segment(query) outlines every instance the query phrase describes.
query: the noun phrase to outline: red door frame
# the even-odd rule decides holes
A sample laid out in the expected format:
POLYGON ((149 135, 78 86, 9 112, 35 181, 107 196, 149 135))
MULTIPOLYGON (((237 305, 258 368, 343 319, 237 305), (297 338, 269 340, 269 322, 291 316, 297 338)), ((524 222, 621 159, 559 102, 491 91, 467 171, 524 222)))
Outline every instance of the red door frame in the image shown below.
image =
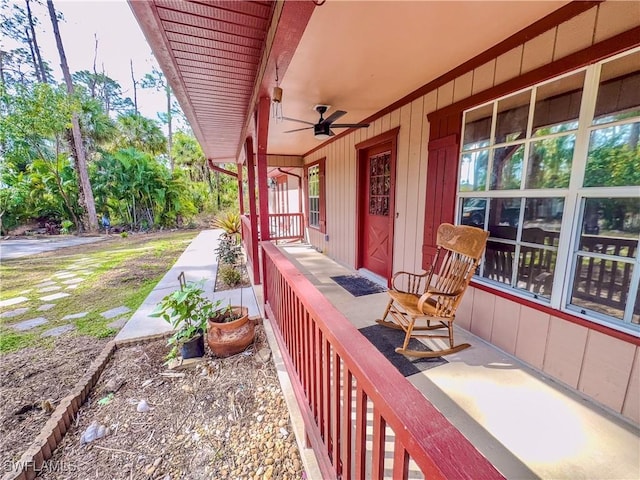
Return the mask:
POLYGON ((365 167, 367 163, 368 150, 373 147, 386 143, 391 143, 391 190, 389 210, 389 227, 390 243, 391 249, 385 277, 389 286, 393 270, 393 258, 394 250, 393 245, 394 237, 395 215, 395 194, 396 172, 397 150, 397 138, 400 126, 362 142, 355 145, 356 151, 356 176, 357 182, 356 193, 357 197, 356 208, 356 269, 362 267, 363 263, 363 257, 365 250, 362 246, 363 236, 363 227, 364 219, 362 213, 367 200, 364 194, 366 190, 365 183, 367 180, 368 169, 365 167))

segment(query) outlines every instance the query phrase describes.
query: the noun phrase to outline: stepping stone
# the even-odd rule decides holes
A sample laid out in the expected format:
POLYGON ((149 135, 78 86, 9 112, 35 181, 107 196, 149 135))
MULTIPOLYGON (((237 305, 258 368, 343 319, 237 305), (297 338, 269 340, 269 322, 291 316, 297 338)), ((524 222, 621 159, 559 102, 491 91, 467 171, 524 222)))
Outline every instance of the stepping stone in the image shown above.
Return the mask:
POLYGON ((33 319, 27 320, 10 325, 13 329, 20 331, 24 331, 32 329, 38 326, 49 322, 45 317, 38 317, 33 319))
POLYGON ((23 307, 25 308, 21 308, 10 311, 5 312, 1 314, 0 313, 0 318, 10 318, 21 315, 22 314, 28 311, 30 309, 27 307, 23 307))
POLYGON ((67 324, 44 331, 41 335, 43 337, 56 336, 56 337, 73 330, 75 330, 75 326, 71 324, 67 324))
POLYGON ((77 277, 78 278, 74 278, 67 280, 60 282, 67 285, 71 285, 79 283, 83 281, 84 279, 77 277))
POLYGON ((102 313, 101 314, 102 317, 108 319, 114 318, 120 315, 130 312, 129 308, 125 306, 121 306, 116 308, 115 308, 102 313))
POLYGON ((18 293, 21 295, 24 295, 32 291, 32 289, 26 289, 28 290, 24 290, 18 293))
POLYGON ((71 294, 59 292, 54 294, 39 298, 41 299, 39 300, 46 301, 50 301, 60 299, 69 296, 71 294))
POLYGON ((22 297, 17 297, 11 298, 1 301, 0 302, 0 307, 10 306, 13 305, 21 303, 28 300, 28 298, 26 297, 20 296, 22 297))
POLYGON ((65 279, 75 277, 78 275, 74 272, 64 272, 59 274, 53 275, 59 279, 65 279))
POLYGON ((126 324, 128 320, 126 317, 122 317, 112 322, 107 325, 109 328, 116 329, 121 329, 126 324))
POLYGON ((74 284, 74 285, 67 286, 66 289, 68 290, 72 290, 76 289, 79 285, 78 284, 74 284))
POLYGON ((54 286, 44 287, 37 291, 40 293, 44 293, 59 290, 63 287, 55 285, 54 286))
POLYGON ((49 286, 56 285, 56 282, 52 280, 48 280, 36 285, 36 288, 40 288, 49 286))
POLYGON ((76 270, 84 268, 84 265, 72 265, 67 267, 67 270, 76 270))
POLYGON ((37 309, 39 311, 47 311, 51 309, 57 305, 55 304, 44 304, 37 309))
POLYGON ((81 313, 67 315, 62 318, 62 320, 66 320, 83 318, 89 313, 87 312, 79 312, 81 313))

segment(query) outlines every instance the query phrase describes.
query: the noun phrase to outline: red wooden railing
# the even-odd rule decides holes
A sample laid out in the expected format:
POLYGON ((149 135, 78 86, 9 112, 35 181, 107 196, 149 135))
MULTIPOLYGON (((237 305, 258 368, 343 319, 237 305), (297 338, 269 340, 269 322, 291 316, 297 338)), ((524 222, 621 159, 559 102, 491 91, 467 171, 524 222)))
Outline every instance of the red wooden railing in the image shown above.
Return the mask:
POLYGON ((304 239, 304 234, 303 225, 304 217, 302 213, 283 213, 281 214, 269 214, 270 240, 283 240, 304 239))
POLYGON ((408 478, 410 470, 418 469, 428 479, 495 479, 504 478, 433 405, 400 374, 368 340, 349 322, 273 244, 264 241, 261 245, 263 266, 265 274, 264 294, 267 317, 273 326, 304 419, 308 446, 314 450, 323 478, 357 479, 408 478))

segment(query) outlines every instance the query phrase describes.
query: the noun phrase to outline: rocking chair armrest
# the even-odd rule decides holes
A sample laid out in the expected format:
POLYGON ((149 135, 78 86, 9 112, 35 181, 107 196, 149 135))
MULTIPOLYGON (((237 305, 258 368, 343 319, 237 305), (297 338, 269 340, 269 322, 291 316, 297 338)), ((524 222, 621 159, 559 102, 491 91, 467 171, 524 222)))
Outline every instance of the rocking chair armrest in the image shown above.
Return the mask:
POLYGON ((396 285, 396 280, 404 276, 408 277, 407 284, 415 286, 414 290, 418 290, 417 289, 421 282, 421 279, 425 278, 430 275, 431 271, 430 270, 420 274, 418 274, 413 272, 399 271, 394 274, 391 281, 391 285, 394 290, 404 293, 408 293, 419 294, 419 291, 406 291, 396 285))
POLYGON ((418 301, 418 309, 422 311, 424 303, 430 298, 433 297, 443 297, 454 298, 463 293, 465 289, 461 289, 451 293, 442 292, 434 290, 428 290, 423 294, 421 296, 418 301))

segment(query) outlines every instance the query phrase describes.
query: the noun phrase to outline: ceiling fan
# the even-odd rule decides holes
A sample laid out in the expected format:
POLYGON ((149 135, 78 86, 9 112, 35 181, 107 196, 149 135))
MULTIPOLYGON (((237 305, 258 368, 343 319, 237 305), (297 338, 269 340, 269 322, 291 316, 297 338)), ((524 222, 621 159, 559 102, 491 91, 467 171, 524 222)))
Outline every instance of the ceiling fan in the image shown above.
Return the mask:
POLYGON ((315 139, 323 140, 335 135, 331 128, 364 128, 369 127, 369 123, 339 124, 333 123, 348 112, 344 111, 338 109, 325 119, 323 116, 330 107, 329 105, 316 105, 315 110, 319 113, 320 117, 316 124, 306 121, 291 118, 283 117, 284 120, 292 121, 309 125, 312 126, 286 131, 283 133, 290 133, 309 129, 313 129, 315 139))

